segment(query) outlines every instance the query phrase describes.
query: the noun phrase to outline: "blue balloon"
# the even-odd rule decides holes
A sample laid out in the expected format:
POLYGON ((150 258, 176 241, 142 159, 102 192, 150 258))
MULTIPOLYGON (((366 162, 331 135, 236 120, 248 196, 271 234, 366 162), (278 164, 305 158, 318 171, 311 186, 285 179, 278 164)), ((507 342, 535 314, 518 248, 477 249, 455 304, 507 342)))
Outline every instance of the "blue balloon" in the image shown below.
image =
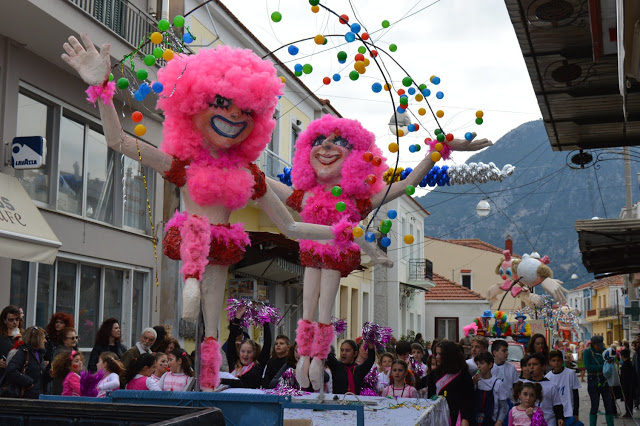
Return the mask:
POLYGON ((411 153, 415 153, 416 152, 416 148, 415 145, 411 145, 409 146, 409 150, 411 153))
POLYGON ((464 136, 467 141, 472 141, 473 139, 473 134, 470 132, 465 133, 465 136, 464 136))
POLYGON ((139 87, 138 91, 139 90, 144 96, 147 96, 151 91, 151 87, 146 83, 142 83, 139 87))
POLYGON ((338 60, 339 63, 342 64, 346 63, 346 60, 338 60))
POLYGON ((352 32, 347 32, 345 35, 345 40, 350 43, 354 41, 356 37, 354 33, 352 32))
POLYGON ((288 46, 288 53, 293 56, 294 55, 298 54, 299 50, 295 45, 292 45, 288 46))
POLYGON ((434 85, 438 85, 441 81, 439 77, 435 76, 437 77, 433 77, 432 82, 434 85))
POLYGON ((145 99, 145 95, 138 90, 134 94, 135 101, 136 100, 140 102, 141 102, 145 99))
POLYGON ((389 247, 391 244, 391 239, 388 237, 382 237, 380 240, 380 244, 384 247, 389 247))
POLYGON ((400 106, 397 107, 397 112, 401 114, 405 113, 405 110, 400 106))
POLYGON ((426 88, 422 91, 423 96, 426 97, 430 96, 431 92, 430 89, 426 88))
POLYGON ((443 99, 444 95, 444 93, 440 91, 436 93, 437 100, 438 99, 443 99))
POLYGON ((417 90, 413 87, 410 87, 408 90, 409 95, 414 95, 416 91, 417 90))
POLYGON ((372 87, 373 92, 378 93, 382 90, 382 85, 379 83, 377 82, 373 84, 372 87))
POLYGON ((353 33, 359 33, 361 29, 361 25, 357 23, 353 23, 350 28, 353 33))
POLYGON ((416 129, 415 124, 411 123, 408 127, 409 132, 414 132, 416 129))
POLYGON ((189 44, 193 42, 194 40, 192 36, 189 32, 185 32, 187 33, 184 33, 182 38, 184 43, 189 44))
POLYGON ((409 97, 405 94, 401 95, 400 94, 400 99, 406 98, 407 100, 408 98, 409 97))
POLYGON ((396 211, 392 209, 387 212, 388 219, 395 219, 397 216, 397 211, 396 211))
POLYGON ((336 80, 336 82, 341 80, 341 78, 340 74, 336 73, 332 76, 332 77, 335 82, 336 80))
POLYGON ((365 235, 365 239, 367 242, 371 242, 375 241, 376 238, 374 233, 372 232, 367 232, 365 235))
POLYGON ((152 90, 157 94, 161 93, 164 89, 163 84, 159 82, 154 82, 152 85, 152 90))
POLYGON ((301 64, 295 64, 294 67, 294 71, 298 72, 302 72, 302 68, 303 68, 301 64))

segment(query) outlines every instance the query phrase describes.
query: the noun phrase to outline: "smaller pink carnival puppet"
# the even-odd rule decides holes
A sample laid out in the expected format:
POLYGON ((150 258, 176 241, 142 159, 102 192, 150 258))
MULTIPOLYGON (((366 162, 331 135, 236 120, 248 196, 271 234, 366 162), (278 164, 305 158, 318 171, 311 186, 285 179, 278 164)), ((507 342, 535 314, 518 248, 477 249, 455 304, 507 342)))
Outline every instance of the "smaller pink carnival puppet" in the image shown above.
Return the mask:
POLYGON ((115 88, 108 80, 110 69, 109 45, 103 45, 99 53, 89 38, 82 34, 84 48, 74 36, 63 46, 66 53, 61 56, 91 87, 87 90, 90 100, 97 100, 108 146, 113 149, 148 166, 179 187, 185 208, 185 212, 177 212, 166 225, 162 251, 170 258, 182 261, 182 272, 185 279, 183 290, 183 319, 196 319, 202 309, 206 338, 201 347, 202 359, 200 385, 210 391, 218 385, 221 359, 217 337, 229 265, 235 264, 243 257, 249 238, 242 225, 229 223, 231 212, 244 207, 250 199, 254 199, 288 238, 332 240, 335 235, 329 227, 295 222, 286 207, 269 188, 262 173, 253 163, 268 144, 275 125, 273 114, 283 86, 272 63, 261 59, 252 51, 222 46, 212 49, 203 49, 194 55, 179 55, 158 72, 158 78, 166 90, 157 102, 165 117, 162 143, 160 149, 128 136, 123 130, 111 99, 115 88))
MULTIPOLYGON (((382 153, 375 143, 375 135, 367 130, 357 121, 327 115, 310 123, 307 129, 301 133, 296 143, 296 151, 293 161, 292 179, 295 191, 280 182, 270 181, 270 185, 289 206, 300 213, 305 222, 332 226, 337 234, 343 234, 343 229, 354 227, 370 213, 374 207, 395 199, 405 193, 405 188, 410 185, 416 186, 433 166, 434 162, 427 155, 405 180, 394 184, 388 193, 383 178, 387 166, 383 160, 376 166, 372 161, 366 161, 364 154, 369 153, 382 158, 382 153), (341 187, 341 195, 335 196, 331 191, 334 186, 341 187), (336 208, 337 202, 343 202, 346 208, 340 213, 336 208)), ((301 262, 305 267, 303 294, 303 318, 298 322, 297 336, 298 350, 301 356, 296 369, 297 381, 306 388, 311 380, 314 389, 319 389, 322 384, 324 362, 327 358, 334 338, 333 328, 330 321, 332 308, 341 279, 360 265, 360 249, 354 242, 335 240, 339 243, 328 244, 314 241, 302 240, 300 244, 301 262), (318 322, 314 322, 316 307, 319 307, 318 322)), ((492 144, 486 139, 469 142, 455 139, 447 143, 450 149, 465 150, 479 150, 492 144)), ((373 350, 373 345, 368 341, 369 351, 373 350)), ((357 240, 360 245, 362 237, 357 240)))

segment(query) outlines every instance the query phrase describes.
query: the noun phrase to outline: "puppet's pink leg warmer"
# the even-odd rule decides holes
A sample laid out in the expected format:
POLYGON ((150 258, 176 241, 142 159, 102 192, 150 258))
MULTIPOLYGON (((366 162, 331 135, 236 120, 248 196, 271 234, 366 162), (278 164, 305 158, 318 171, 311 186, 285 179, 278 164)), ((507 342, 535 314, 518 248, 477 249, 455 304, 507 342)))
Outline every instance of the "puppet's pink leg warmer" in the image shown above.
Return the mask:
POLYGON ((298 320, 298 327, 296 333, 296 340, 298 347, 298 351, 301 356, 310 356, 312 351, 312 347, 314 340, 315 328, 315 324, 303 319, 298 320))
POLYGON ((180 252, 182 263, 181 271, 185 279, 190 278, 194 278, 201 281, 206 265, 207 267, 211 240, 211 233, 210 226, 206 218, 193 215, 188 215, 180 230, 181 239, 180 252))
POLYGON ((315 335, 313 341, 313 345, 311 349, 311 357, 326 360, 330 351, 331 345, 334 339, 334 329, 332 324, 315 323, 316 327, 315 335))
POLYGON ((201 387, 211 389, 215 389, 219 384, 219 373, 222 360, 219 343, 212 337, 208 337, 203 342, 201 346, 201 364, 200 373, 201 387))

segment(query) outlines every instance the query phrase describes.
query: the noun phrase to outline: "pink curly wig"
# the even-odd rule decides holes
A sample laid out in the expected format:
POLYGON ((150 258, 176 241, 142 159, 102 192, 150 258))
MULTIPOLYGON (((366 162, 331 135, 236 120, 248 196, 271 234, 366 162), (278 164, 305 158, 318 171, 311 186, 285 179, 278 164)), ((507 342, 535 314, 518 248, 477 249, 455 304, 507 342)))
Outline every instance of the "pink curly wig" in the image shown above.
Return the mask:
POLYGON ((384 172, 388 169, 381 150, 375 145, 375 135, 364 128, 358 121, 336 117, 331 115, 326 115, 321 118, 310 123, 306 130, 301 133, 296 143, 296 151, 293 159, 292 180, 296 189, 308 191, 318 185, 313 168, 310 163, 310 153, 313 142, 318 135, 328 136, 331 132, 336 132, 349 141, 353 148, 348 158, 344 161, 340 185, 344 194, 358 198, 368 198, 381 191, 385 185, 383 178, 384 172), (376 167, 370 162, 366 162, 363 158, 364 152, 371 152, 374 156, 378 156, 383 160, 381 165, 376 167), (364 182, 369 174, 376 176, 376 183, 370 184, 364 182))
POLYGON ((202 136, 193 126, 190 117, 207 108, 217 95, 233 100, 234 104, 244 110, 248 109, 253 110, 254 130, 243 142, 222 153, 215 161, 219 167, 233 167, 244 166, 257 159, 270 140, 275 124, 273 117, 278 98, 282 93, 283 84, 279 78, 272 63, 261 59, 249 49, 236 49, 226 46, 220 46, 215 49, 201 50, 195 55, 182 55, 171 61, 158 73, 158 80, 164 85, 166 96, 161 96, 156 106, 164 111, 165 117, 161 150, 184 161, 205 157, 210 157, 208 149, 204 146, 202 136))
POLYGON ((468 336, 471 330, 474 330, 474 334, 477 334, 478 327, 477 324, 473 323, 463 327, 463 332, 466 338, 468 336))

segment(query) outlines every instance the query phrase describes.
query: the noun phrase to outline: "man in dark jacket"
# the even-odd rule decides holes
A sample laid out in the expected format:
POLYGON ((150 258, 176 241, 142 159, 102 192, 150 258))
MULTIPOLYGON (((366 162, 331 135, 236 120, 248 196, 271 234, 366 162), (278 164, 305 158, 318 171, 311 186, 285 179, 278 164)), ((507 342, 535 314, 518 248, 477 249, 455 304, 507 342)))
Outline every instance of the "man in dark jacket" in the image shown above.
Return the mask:
POLYGON ((637 378, 635 370, 630 359, 630 349, 623 348, 620 353, 623 362, 620 371, 621 386, 623 391, 623 396, 625 403, 626 414, 623 416, 626 418, 631 418, 633 411, 633 402, 637 385, 637 378))

